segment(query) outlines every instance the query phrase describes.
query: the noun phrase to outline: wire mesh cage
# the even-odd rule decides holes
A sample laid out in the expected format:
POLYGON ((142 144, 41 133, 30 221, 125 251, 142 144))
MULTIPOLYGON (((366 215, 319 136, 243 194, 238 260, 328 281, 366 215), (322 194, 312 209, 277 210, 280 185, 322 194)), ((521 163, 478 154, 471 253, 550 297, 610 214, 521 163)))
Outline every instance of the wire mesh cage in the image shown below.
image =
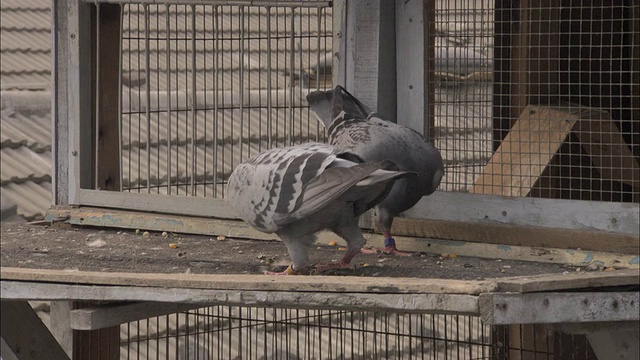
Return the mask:
POLYGON ((492 352, 490 328, 482 324, 477 317, 454 315, 406 314, 359 311, 294 309, 227 306, 213 306, 121 325, 121 358, 176 359, 489 359, 492 352))
POLYGON ((640 134, 637 120, 640 114, 639 86, 633 82, 639 76, 638 2, 620 0, 612 2, 579 1, 527 2, 467 0, 443 0, 432 3, 426 12, 432 34, 427 40, 433 60, 429 80, 429 96, 432 106, 435 143, 442 151, 448 168, 440 190, 511 196, 522 196, 618 202, 638 202, 640 189, 639 146, 640 134))
POLYGON ((368 311, 325 310, 253 307, 216 305, 128 323, 120 325, 120 359, 351 359, 466 359, 470 360, 493 359, 597 359, 584 336, 564 334, 539 325, 485 326, 478 317, 461 315, 374 312, 368 311))
POLYGON ((222 197, 226 178, 237 164, 258 152, 274 147, 309 141, 324 141, 324 131, 315 118, 310 117, 304 98, 311 89, 324 89, 331 86, 331 76, 326 75, 331 66, 332 27, 330 2, 298 1, 251 6, 233 5, 124 4, 122 9, 121 102, 121 190, 138 192, 217 197, 222 197))

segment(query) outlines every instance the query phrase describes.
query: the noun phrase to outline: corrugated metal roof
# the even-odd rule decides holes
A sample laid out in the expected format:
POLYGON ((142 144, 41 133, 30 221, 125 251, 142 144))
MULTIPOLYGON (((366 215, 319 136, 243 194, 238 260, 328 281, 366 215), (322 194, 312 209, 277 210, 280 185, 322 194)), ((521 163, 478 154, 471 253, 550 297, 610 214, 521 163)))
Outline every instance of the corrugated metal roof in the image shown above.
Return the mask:
POLYGON ((39 153, 35 152, 25 146, 13 149, 4 147, 0 151, 2 158, 2 169, 0 169, 1 177, 1 186, 10 183, 22 183, 28 181, 40 182, 47 181, 51 181, 51 155, 50 151, 39 153))
POLYGON ((3 148, 16 148, 24 146, 36 152, 40 153, 51 150, 51 119, 50 114, 39 114, 35 113, 27 114, 9 109, 2 109, 2 113, 0 125, 0 137, 3 148))
POLYGON ((2 184, 2 195, 17 204, 19 214, 28 220, 38 219, 43 218, 46 211, 51 205, 52 191, 51 183, 46 181, 39 183, 28 181, 20 184, 14 183, 2 184))

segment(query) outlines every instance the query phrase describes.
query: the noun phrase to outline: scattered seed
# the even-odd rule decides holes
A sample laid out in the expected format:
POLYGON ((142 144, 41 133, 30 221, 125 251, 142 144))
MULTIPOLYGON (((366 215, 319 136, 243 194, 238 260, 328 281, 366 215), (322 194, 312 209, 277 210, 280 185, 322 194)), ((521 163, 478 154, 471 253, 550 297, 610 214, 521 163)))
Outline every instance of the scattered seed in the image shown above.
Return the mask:
POLYGON ((333 240, 329 241, 328 245, 331 246, 336 246, 337 244, 337 242, 333 240))
POLYGON ((226 237, 222 235, 218 235, 216 239, 219 241, 223 241, 226 240, 226 237))
POLYGON ((136 229, 135 232, 136 235, 138 235, 142 232, 141 231, 140 229, 136 229))
POLYGON ((344 247, 339 247, 338 250, 341 251, 345 251, 348 250, 344 247))
POLYGON ((150 236, 150 233, 148 231, 144 231, 142 235, 146 237, 150 236))
POLYGON ((166 238, 166 236, 167 238, 169 234, 165 231, 163 231, 162 234, 162 236, 166 238))
POLYGON ((178 245, 174 243, 170 243, 169 246, 170 249, 175 249, 179 246, 178 245))

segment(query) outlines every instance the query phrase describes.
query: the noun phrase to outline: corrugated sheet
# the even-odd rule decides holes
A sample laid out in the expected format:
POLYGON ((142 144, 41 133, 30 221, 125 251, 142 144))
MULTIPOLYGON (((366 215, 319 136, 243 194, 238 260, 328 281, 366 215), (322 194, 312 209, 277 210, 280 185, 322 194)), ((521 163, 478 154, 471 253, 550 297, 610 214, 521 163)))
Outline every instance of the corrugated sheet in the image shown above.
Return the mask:
POLYGON ((2 186, 2 195, 17 204, 18 208, 18 214, 22 216, 28 220, 39 219, 43 218, 46 210, 51 206, 52 190, 50 182, 45 182, 37 183, 32 181, 28 181, 20 184, 14 183, 9 183, 2 186))
POLYGON ((22 183, 27 181, 42 182, 51 180, 51 154, 49 151, 42 153, 35 152, 25 146, 13 149, 9 148, 2 148, 0 152, 2 157, 1 182, 3 186, 8 183, 22 183))
POLYGON ((51 150, 51 119, 50 114, 25 113, 24 111, 17 111, 10 109, 2 109, 2 113, 0 125, 0 137, 3 148, 15 148, 24 146, 36 152, 43 152, 51 150))
POLYGON ((5 11, 12 10, 16 11, 17 10, 23 11, 27 10, 32 11, 49 11, 51 3, 50 1, 42 0, 2 0, 0 3, 0 8, 3 12, 5 11))

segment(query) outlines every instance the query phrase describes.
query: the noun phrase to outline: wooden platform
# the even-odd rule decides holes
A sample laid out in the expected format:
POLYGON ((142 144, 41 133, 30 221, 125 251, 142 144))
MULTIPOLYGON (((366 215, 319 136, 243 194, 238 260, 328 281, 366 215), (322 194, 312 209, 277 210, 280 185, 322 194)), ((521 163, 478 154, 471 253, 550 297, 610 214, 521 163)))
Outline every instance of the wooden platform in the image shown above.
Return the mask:
MULTIPOLYGON (((217 305, 371 311, 382 312, 460 314, 478 316, 488 325, 523 324, 544 324, 599 339, 606 335, 614 339, 633 334, 640 318, 639 270, 609 267, 607 271, 589 272, 582 268, 547 262, 520 261, 426 254, 410 258, 396 259, 384 257, 361 258, 353 271, 321 276, 267 276, 259 272, 258 259, 278 255, 285 257, 283 244, 272 241, 223 239, 177 234, 136 234, 132 231, 70 227, 46 227, 22 224, 2 224, 2 266, 0 270, 0 296, 3 312, 2 329, 12 327, 7 319, 24 323, 19 336, 7 340, 14 349, 26 346, 20 341, 33 341, 41 354, 99 347, 117 348, 118 339, 108 334, 116 334, 120 324, 204 306, 217 305), (32 300, 52 301, 57 317, 64 316, 59 324, 67 324, 56 330, 57 338, 72 339, 61 347, 37 318, 26 302, 32 300), (366 266, 360 261, 368 261, 374 265, 366 266), (167 244, 179 244, 173 249, 167 244)), ((340 250, 320 243, 315 259, 337 257, 340 250)), ((111 352, 107 350, 101 358, 112 359, 111 352)), ((635 356, 637 348, 632 346, 629 352, 635 356)))

